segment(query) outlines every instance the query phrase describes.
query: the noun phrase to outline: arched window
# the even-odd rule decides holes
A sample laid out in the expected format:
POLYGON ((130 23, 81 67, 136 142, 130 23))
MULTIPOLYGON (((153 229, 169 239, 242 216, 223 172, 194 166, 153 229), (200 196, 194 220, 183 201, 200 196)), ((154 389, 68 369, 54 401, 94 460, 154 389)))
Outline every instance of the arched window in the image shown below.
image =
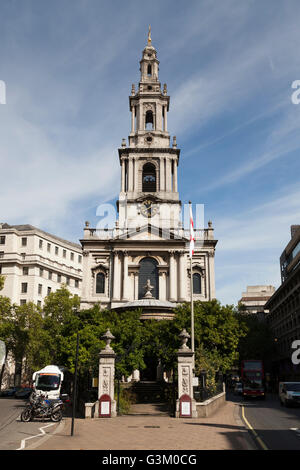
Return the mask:
POLYGON ((103 273, 99 272, 96 276, 96 292, 97 294, 101 294, 105 293, 105 276, 103 273))
POLYGON ((150 63, 147 68, 147 75, 150 76, 152 75, 152 68, 150 63))
POLYGON ((154 128, 153 112, 150 110, 149 109, 146 113, 145 120, 145 126, 146 130, 153 130, 154 128))
POLYGON ((158 271, 157 266, 158 262, 153 258, 147 257, 142 259, 140 263, 139 278, 139 299, 143 298, 146 292, 145 286, 147 285, 147 281, 150 280, 150 284, 154 287, 151 290, 152 297, 158 299, 159 297, 159 288, 158 271))
POLYGON ((156 170, 154 165, 150 163, 146 163, 143 168, 142 181, 142 191, 145 192, 156 192, 156 170))
POLYGON ((199 273, 194 273, 193 276, 193 293, 196 294, 201 294, 201 277, 199 273))

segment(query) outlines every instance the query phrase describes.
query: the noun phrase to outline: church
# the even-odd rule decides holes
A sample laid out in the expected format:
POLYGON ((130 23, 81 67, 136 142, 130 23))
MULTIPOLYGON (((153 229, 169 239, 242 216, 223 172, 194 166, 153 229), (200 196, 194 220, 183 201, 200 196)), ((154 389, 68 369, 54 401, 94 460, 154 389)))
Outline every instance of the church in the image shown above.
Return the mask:
MULTIPOLYGON (((83 280, 81 302, 81 308, 89 308, 96 304, 100 304, 102 308, 116 309, 118 311, 140 308, 142 319, 172 319, 175 306, 191 299, 191 267, 189 255, 190 230, 184 228, 182 204, 179 197, 177 171, 180 159, 180 153, 175 136, 171 140, 167 125, 170 100, 165 83, 162 88, 159 79, 159 62, 156 49, 152 45, 151 32, 149 27, 148 40, 140 61, 140 80, 137 88, 132 85, 129 101, 129 110, 131 114, 131 128, 127 143, 124 138, 118 151, 120 167, 120 190, 117 205, 118 216, 113 227, 103 229, 91 228, 89 222, 85 224, 83 237, 80 241, 83 249, 83 280)), ((208 301, 215 298, 214 254, 217 242, 214 238, 212 223, 208 221, 208 227, 194 230, 195 244, 192 262, 193 300, 208 301)))

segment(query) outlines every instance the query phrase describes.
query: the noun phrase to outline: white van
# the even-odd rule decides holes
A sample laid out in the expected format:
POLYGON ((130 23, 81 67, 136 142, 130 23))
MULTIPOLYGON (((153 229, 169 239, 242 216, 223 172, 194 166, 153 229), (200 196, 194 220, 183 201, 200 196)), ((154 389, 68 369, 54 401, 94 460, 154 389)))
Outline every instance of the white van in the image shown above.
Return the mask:
POLYGON ((300 382, 280 382, 279 385, 279 398, 281 405, 289 406, 294 405, 300 405, 300 382))
POLYGON ((46 393, 49 399, 57 399, 60 397, 61 387, 64 377, 62 370, 57 366, 53 365, 49 365, 38 371, 34 372, 33 377, 33 388, 36 394, 40 395, 46 393))

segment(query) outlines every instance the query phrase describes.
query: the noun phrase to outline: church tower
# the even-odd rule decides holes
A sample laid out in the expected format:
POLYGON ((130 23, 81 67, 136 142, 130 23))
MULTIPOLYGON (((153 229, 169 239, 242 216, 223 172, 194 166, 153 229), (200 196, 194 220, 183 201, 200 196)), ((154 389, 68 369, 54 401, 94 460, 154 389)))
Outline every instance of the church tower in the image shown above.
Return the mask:
MULTIPOLYGON (((190 300, 189 231, 183 229, 180 198, 178 191, 177 171, 180 153, 176 143, 176 137, 170 138, 167 122, 170 100, 165 83, 162 88, 159 79, 159 63, 156 50, 152 44, 150 26, 148 39, 140 61, 140 78, 137 89, 133 84, 129 100, 129 108, 131 115, 131 127, 127 142, 123 138, 121 146, 118 150, 120 166, 120 191, 117 203, 118 219, 110 229, 92 229, 87 221, 84 230, 84 237, 81 241, 83 249, 83 283, 81 303, 83 308, 87 308, 97 303, 106 308, 121 310, 136 308, 142 308, 142 318, 172 318, 174 309, 178 303, 190 300)), ((212 223, 207 229, 195 230, 195 249, 193 259, 193 291, 195 300, 210 300, 215 297, 214 262, 215 247, 217 242, 214 238, 212 223)))
POLYGON ((121 189, 119 197, 120 204, 119 221, 119 228, 142 226, 148 218, 154 226, 170 228, 178 228, 180 221, 180 212, 181 204, 179 200, 177 174, 180 152, 176 144, 176 137, 173 138, 172 146, 170 146, 170 137, 167 126, 167 117, 169 109, 170 98, 167 93, 167 87, 165 83, 162 90, 159 78, 159 63, 156 50, 152 44, 149 26, 148 42, 143 51, 140 63, 140 79, 137 90, 133 83, 129 103, 129 107, 131 114, 131 130, 128 140, 128 148, 124 139, 119 154, 122 178, 121 189), (126 211, 121 209, 126 206, 126 211))

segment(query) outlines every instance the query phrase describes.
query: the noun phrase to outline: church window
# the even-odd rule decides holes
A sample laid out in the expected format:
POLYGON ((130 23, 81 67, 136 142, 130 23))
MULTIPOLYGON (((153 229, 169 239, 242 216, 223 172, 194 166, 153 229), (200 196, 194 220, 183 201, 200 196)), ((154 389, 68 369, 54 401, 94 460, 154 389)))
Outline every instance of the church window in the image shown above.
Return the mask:
POLYGON ((199 273, 194 273, 193 276, 193 293, 196 294, 201 294, 201 277, 199 273))
POLYGON ((158 262, 153 258, 149 257, 146 257, 141 260, 140 264, 139 277, 139 299, 143 298, 146 292, 147 281, 150 280, 150 285, 152 286, 151 291, 152 297, 158 299, 159 297, 159 293, 158 286, 159 288, 158 270, 157 266, 158 262))
POLYGON ((147 75, 150 76, 152 75, 152 67, 150 63, 147 68, 147 75))
POLYGON ((97 274, 96 279, 96 293, 99 294, 103 294, 105 291, 105 278, 104 274, 100 272, 100 273, 97 274))
POLYGON ((153 112, 150 110, 149 109, 146 113, 145 120, 145 124, 146 130, 153 130, 154 128, 153 112))
POLYGON ((144 165, 143 170, 143 181, 142 188, 143 192, 156 192, 156 170, 154 165, 150 163, 148 163, 144 165))

